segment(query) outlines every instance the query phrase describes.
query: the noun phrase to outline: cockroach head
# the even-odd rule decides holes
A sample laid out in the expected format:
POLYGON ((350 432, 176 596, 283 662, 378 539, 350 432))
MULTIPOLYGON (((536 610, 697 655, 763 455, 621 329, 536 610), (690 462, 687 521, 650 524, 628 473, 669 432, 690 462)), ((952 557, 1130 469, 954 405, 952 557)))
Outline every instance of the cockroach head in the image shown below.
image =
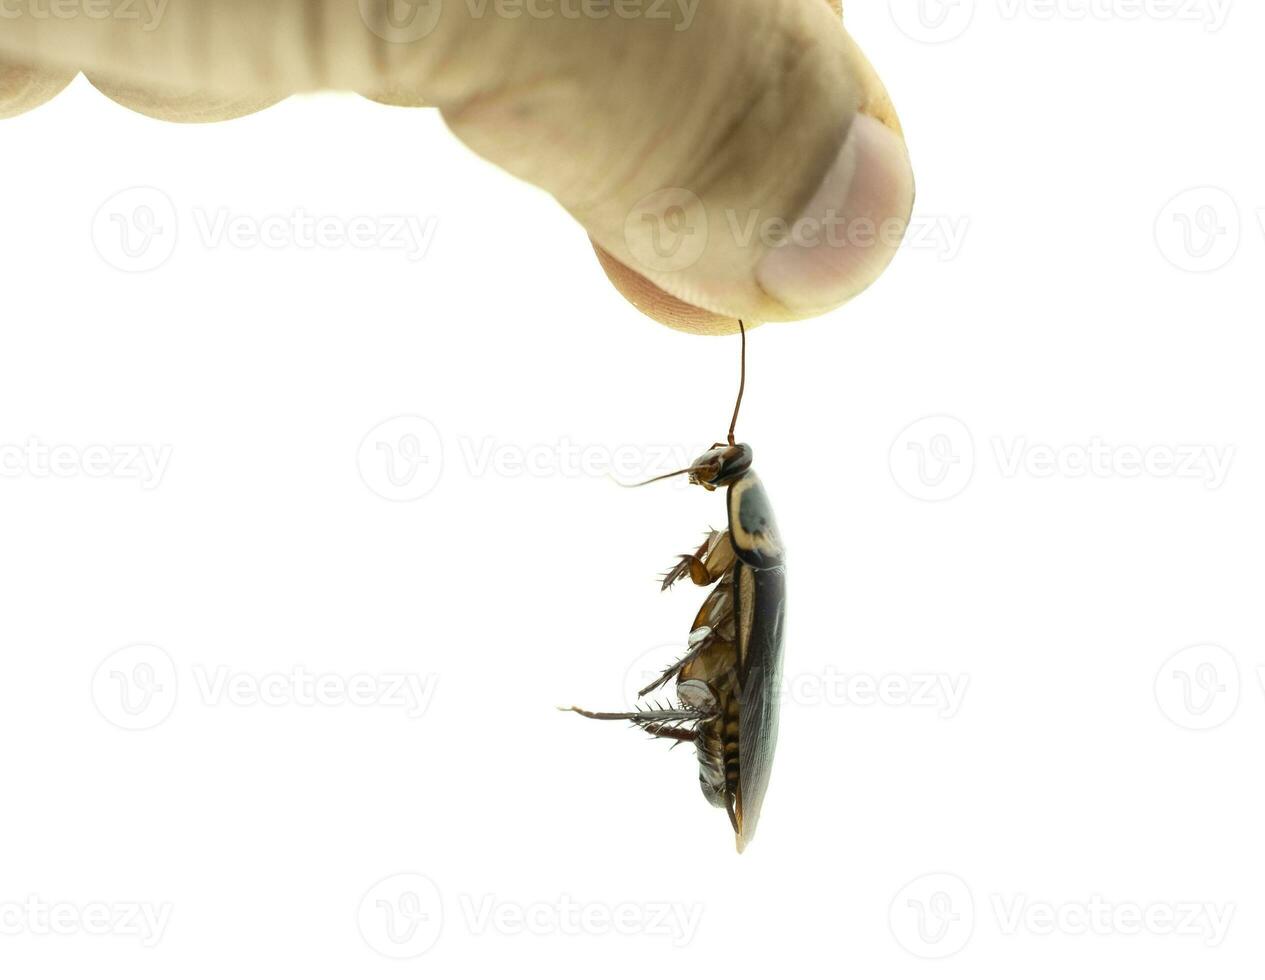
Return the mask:
POLYGON ((701 486, 710 491, 733 483, 746 473, 753 461, 753 453, 749 445, 742 443, 731 445, 717 445, 701 455, 692 463, 688 470, 690 482, 701 486))

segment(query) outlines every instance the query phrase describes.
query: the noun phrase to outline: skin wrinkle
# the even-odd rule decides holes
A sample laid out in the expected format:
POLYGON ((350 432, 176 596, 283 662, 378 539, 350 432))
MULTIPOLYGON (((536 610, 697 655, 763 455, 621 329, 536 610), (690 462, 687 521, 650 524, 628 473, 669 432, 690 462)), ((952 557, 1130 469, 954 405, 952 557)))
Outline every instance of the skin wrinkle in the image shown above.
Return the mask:
MULTIPOLYGON (((622 175, 616 178, 597 193, 599 203, 603 196, 610 198, 616 198, 635 184, 637 177, 643 173, 656 150, 667 145, 668 136, 678 123, 674 120, 665 120, 662 125, 650 131, 649 136, 636 151, 628 155, 630 159, 629 164, 622 175)), ((577 209, 582 213, 588 209, 581 206, 577 209)))
MULTIPOLYGON (((647 136, 628 147, 611 146, 606 149, 604 157, 595 172, 603 174, 606 179, 592 189, 589 200, 572 202, 571 212, 578 217, 589 213, 614 200, 626 195, 639 183, 638 177, 647 178, 660 149, 670 148, 669 137, 682 126, 689 127, 689 120, 674 116, 651 116, 633 130, 647 132, 647 136)), ((660 86, 666 94, 680 88, 682 79, 673 84, 664 80, 660 86)), ((702 105, 692 105, 693 112, 704 113, 702 105)))
POLYGON ((303 19, 304 35, 308 41, 305 47, 308 60, 308 68, 318 88, 328 87, 330 80, 329 66, 327 61, 325 40, 327 27, 325 21, 323 4, 301 4, 301 10, 307 11, 303 19))
MULTIPOLYGON (((699 156, 699 171, 692 176, 695 183, 685 185, 697 187, 699 195, 704 198, 713 188, 715 181, 723 178, 744 165, 747 154, 747 127, 765 119, 786 119, 785 114, 769 109, 769 103, 775 99, 780 100, 786 78, 793 74, 800 59, 780 59, 777 82, 765 88, 758 99, 740 101, 738 114, 718 133, 706 153, 699 156), (735 153, 741 158, 736 162, 729 159, 735 153)), ((766 135, 769 141, 776 140, 778 133, 772 131, 766 135)))
MULTIPOLYGON (((728 124, 717 143, 696 158, 700 163, 692 185, 704 199, 713 190, 717 179, 731 180, 733 174, 755 169, 747 164, 751 139, 747 126, 764 118, 771 118, 782 128, 793 121, 794 113, 780 112, 780 104, 765 113, 771 100, 785 101, 783 93, 794 86, 790 83, 800 69, 807 67, 806 57, 812 50, 802 45, 786 45, 772 45, 772 50, 785 49, 778 65, 780 84, 767 85, 760 98, 745 105, 743 114, 728 124)), ((813 196, 844 142, 851 121, 849 117, 829 154, 822 154, 814 171, 814 181, 788 185, 785 171, 769 172, 768 188, 761 196, 765 202, 784 186, 798 187, 798 193, 781 216, 793 221, 813 196)), ((684 284, 674 277, 660 280, 654 271, 642 274, 664 293, 688 304, 730 318, 736 318, 741 312, 717 300, 715 288, 709 289, 705 280, 684 284)), ((783 319, 797 318, 763 287, 757 278, 753 283, 765 306, 777 310, 783 319)), ((763 142, 775 142, 779 133, 763 133, 763 142)), ((736 330, 736 325, 724 332, 736 330)))
MULTIPOLYGON (((565 133, 553 128, 558 115, 546 109, 560 98, 548 92, 574 89, 576 83, 570 75, 555 70, 514 80, 511 87, 504 84, 495 89, 480 91, 456 106, 443 108, 443 116, 450 127, 465 126, 491 126, 502 130, 508 127, 519 139, 515 142, 521 162, 518 176, 533 183, 540 182, 547 173, 556 183, 560 174, 536 147, 564 140, 565 133), (532 100, 532 92, 546 93, 543 98, 532 100), (512 116, 508 122, 502 117, 506 112, 512 116)), ((573 180, 580 181, 587 179, 587 171, 581 171, 573 180)), ((501 146, 506 145, 502 136, 501 146)))
MULTIPOLYGON (((688 118, 666 115, 658 119, 649 120, 648 135, 638 144, 628 148, 628 152, 622 152, 621 148, 611 147, 610 154, 617 161, 627 158, 628 162, 621 175, 605 185, 605 198, 615 200, 638 184, 637 177, 646 175, 653 169, 652 162, 659 158, 658 151, 670 149, 669 137, 679 128, 690 125, 688 118)), ((603 195, 600 191, 594 194, 595 202, 586 206, 577 206, 582 214, 604 204, 603 195)), ((665 80, 661 85, 666 94, 678 89, 683 84, 690 84, 685 79, 679 79, 671 84, 665 80)), ((701 102, 690 104, 694 113, 706 116, 706 111, 701 102)), ((612 168, 604 172, 610 173, 612 168)))
MULTIPOLYGON (((785 99, 783 93, 802 66, 807 47, 787 44, 790 38, 780 27, 777 12, 786 8, 780 4, 768 9, 760 27, 764 33, 782 37, 782 44, 774 44, 764 50, 785 49, 776 63, 779 70, 774 84, 766 86, 758 99, 747 99, 742 91, 734 91, 729 99, 735 115, 719 110, 705 98, 697 101, 698 111, 719 122, 697 142, 705 148, 693 156, 693 168, 682 175, 673 174, 658 183, 684 187, 705 199, 715 190, 718 182, 729 179, 733 173, 758 171, 758 167, 748 163, 747 158, 764 156, 762 150, 752 150, 752 145, 776 142, 779 128, 789 117, 779 109, 785 99), (763 127, 760 120, 772 121, 774 125, 763 127), (761 127, 753 137, 751 127, 761 127)), ((713 68, 707 77, 720 79, 767 76, 744 66, 734 67, 732 60, 723 62, 718 59, 708 64, 713 68)), ((766 204, 786 182, 787 174, 780 170, 767 173, 765 185, 750 205, 768 212, 766 204)), ((792 211, 783 217, 793 218, 815 191, 815 187, 803 189, 792 211)), ((818 183, 832 161, 832 157, 823 161, 817 178, 818 183)), ((776 302, 759 286, 766 302, 776 302)), ((721 45, 724 50, 744 50, 736 46, 721 45)), ((710 294, 700 289, 695 295, 702 299, 710 294)), ((678 295, 682 295, 680 284, 673 283, 678 295)), ((674 127, 666 127, 659 132, 669 132, 674 127)), ((722 84, 713 87, 725 92, 722 84)))

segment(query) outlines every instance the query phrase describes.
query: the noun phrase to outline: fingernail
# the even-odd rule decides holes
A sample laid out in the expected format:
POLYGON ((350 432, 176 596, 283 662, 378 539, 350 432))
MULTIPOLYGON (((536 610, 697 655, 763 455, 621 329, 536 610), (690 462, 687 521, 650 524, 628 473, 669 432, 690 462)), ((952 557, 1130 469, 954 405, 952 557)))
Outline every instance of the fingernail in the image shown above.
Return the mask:
POLYGON ((839 155, 786 240, 772 247, 756 268, 756 278, 765 291, 795 313, 810 314, 832 309, 859 293, 875 281, 894 257, 908 225, 914 194, 914 180, 906 147, 900 137, 885 125, 867 115, 856 116, 839 155))

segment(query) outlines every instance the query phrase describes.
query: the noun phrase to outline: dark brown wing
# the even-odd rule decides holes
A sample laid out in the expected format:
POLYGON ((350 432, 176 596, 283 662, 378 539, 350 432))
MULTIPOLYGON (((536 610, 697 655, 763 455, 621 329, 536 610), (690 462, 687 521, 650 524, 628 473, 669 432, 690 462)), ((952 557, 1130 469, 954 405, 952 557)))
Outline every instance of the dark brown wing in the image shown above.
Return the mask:
POLYGON ((750 471, 729 489, 728 502, 731 537, 738 560, 734 581, 735 622, 741 707, 739 717, 739 775, 735 805, 738 851, 742 851, 754 835, 768 785, 777 739, 780 684, 786 601, 784 552, 773 513, 763 486, 754 472, 750 471))
POLYGON ((740 678, 739 781, 736 804, 738 828, 737 846, 740 853, 754 836, 769 781, 778 733, 779 698, 785 614, 785 571, 783 566, 760 570, 741 564, 738 574, 737 597, 740 628, 738 633, 740 678))

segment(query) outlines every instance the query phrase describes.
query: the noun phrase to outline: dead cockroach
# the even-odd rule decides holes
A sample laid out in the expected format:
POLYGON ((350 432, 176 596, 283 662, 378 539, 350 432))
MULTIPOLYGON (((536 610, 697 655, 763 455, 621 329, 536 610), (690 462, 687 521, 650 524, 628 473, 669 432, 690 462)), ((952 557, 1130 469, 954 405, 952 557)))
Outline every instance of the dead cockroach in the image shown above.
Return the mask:
POLYGON ((628 712, 593 712, 574 707, 564 709, 598 720, 627 720, 656 737, 695 744, 701 789, 708 802, 727 810, 735 835, 739 853, 754 836, 770 775, 778 731, 778 706, 785 613, 785 567, 783 546, 765 489, 752 467, 753 453, 748 445, 735 442, 734 432, 745 386, 746 326, 739 321, 742 343, 740 386, 726 443, 717 443, 685 469, 646 482, 682 475, 708 491, 727 487, 728 529, 710 532, 695 553, 684 555, 662 578, 664 591, 683 578, 712 589, 695 618, 683 657, 637 694, 640 699, 676 680, 676 702, 628 712))

